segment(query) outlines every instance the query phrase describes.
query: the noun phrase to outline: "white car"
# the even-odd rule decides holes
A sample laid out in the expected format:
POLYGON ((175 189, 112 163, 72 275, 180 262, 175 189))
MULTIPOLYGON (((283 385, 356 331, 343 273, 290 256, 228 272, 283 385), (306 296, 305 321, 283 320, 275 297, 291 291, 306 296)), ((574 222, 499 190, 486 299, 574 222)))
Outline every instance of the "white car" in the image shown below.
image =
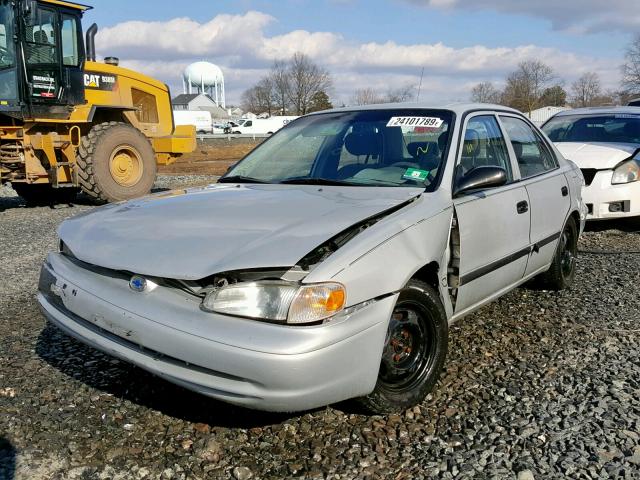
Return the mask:
POLYGON ((49 255, 41 271, 38 299, 47 318, 62 330, 88 344, 185 387, 233 404, 273 411, 304 410, 356 397, 371 412, 398 411, 419 403, 435 385, 446 359, 449 325, 535 276, 549 289, 565 289, 574 280, 578 238, 584 226, 585 210, 581 200, 582 176, 521 113, 504 107, 480 104, 431 107, 420 104, 391 104, 317 112, 290 123, 253 150, 214 186, 158 194, 124 203, 109 205, 66 221, 59 227, 60 249, 49 255))
POLYGON ((563 155, 576 164, 582 171, 585 181, 583 197, 588 209, 587 220, 597 220, 636 216, 640 215, 640 107, 604 107, 570 110, 559 113, 546 122, 542 128, 563 155))

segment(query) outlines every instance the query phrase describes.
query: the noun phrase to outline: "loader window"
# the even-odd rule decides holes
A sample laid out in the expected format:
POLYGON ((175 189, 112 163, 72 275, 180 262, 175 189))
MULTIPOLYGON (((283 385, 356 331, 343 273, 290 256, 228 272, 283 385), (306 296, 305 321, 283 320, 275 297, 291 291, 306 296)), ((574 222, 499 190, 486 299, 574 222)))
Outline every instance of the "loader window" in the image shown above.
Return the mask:
POLYGON ((28 64, 57 64, 57 43, 55 31, 56 24, 55 19, 56 16, 54 11, 42 8, 38 8, 30 23, 26 27, 26 50, 25 54, 28 64))
POLYGON ((15 59, 15 54, 13 38, 13 19, 12 8, 8 3, 0 2, 0 68, 3 68, 13 66, 15 59))
POLYGON ((75 17, 63 14, 62 19, 61 40, 62 46, 63 64, 66 66, 79 66, 78 36, 77 21, 75 17))
POLYGON ((143 91, 133 88, 131 91, 133 104, 137 109, 136 116, 141 123, 159 123, 156 101, 156 97, 153 95, 143 91))

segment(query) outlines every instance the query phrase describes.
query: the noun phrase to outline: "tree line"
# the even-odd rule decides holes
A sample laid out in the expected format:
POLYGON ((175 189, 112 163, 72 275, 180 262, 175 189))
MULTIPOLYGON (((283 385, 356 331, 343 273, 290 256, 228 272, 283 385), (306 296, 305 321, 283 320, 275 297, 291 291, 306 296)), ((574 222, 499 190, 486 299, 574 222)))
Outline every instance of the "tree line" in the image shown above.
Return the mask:
POLYGON ((316 111, 333 108, 327 92, 331 89, 333 82, 328 70, 316 64, 306 55, 298 52, 293 55, 289 61, 275 61, 268 74, 263 77, 252 87, 243 92, 241 100, 242 109, 258 114, 266 113, 270 115, 284 115, 289 114, 302 115, 316 111))
POLYGON ((475 102, 501 104, 526 112, 545 106, 563 106, 568 105, 576 108, 609 105, 625 105, 631 99, 640 95, 640 35, 639 33, 626 49, 624 63, 621 68, 622 78, 620 89, 606 90, 602 87, 600 76, 595 72, 586 72, 565 89, 565 83, 550 66, 539 60, 527 60, 520 63, 516 69, 507 76, 503 88, 498 88, 491 82, 481 82, 472 87, 471 100, 475 102))
MULTIPOLYGON (((620 89, 604 90, 599 74, 595 72, 587 72, 569 85, 548 65, 541 60, 533 59, 522 61, 514 71, 508 74, 502 87, 486 81, 476 84, 471 90, 471 100, 475 102, 502 104, 526 112, 545 106, 561 106, 584 107, 604 105, 624 105, 632 98, 640 96, 640 34, 638 34, 625 51, 624 63, 621 68, 622 78, 620 89)), ((333 107, 329 95, 333 86, 333 80, 328 70, 312 61, 307 55, 297 52, 287 61, 276 61, 266 75, 241 95, 242 109, 259 114, 280 115, 291 114, 300 115, 333 107)), ((351 105, 405 102, 417 100, 418 93, 415 85, 407 84, 381 92, 369 87, 357 89, 349 100, 351 105)))

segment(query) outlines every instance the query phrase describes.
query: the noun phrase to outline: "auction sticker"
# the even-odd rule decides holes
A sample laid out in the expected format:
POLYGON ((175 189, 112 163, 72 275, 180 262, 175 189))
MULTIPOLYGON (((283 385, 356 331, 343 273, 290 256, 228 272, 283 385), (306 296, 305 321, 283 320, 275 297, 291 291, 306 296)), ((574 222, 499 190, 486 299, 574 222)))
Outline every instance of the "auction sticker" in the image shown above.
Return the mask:
POLYGON ((439 118, 435 117, 392 117, 389 121, 386 126, 389 127, 426 127, 439 128, 443 124, 443 120, 439 118))
POLYGON ((412 168, 408 168, 401 178, 411 180, 425 181, 429 175, 428 171, 412 168))

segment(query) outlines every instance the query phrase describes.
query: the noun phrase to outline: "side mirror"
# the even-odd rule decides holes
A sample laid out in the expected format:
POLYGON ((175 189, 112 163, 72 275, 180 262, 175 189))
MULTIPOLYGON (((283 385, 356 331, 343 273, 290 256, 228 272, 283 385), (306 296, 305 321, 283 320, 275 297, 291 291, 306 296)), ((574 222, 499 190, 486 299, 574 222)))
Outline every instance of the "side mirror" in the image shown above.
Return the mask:
POLYGON ((504 168, 495 166, 481 166, 472 169, 465 175, 458 180, 455 185, 453 195, 457 196, 463 193, 474 190, 503 186, 507 183, 507 174, 504 168))

